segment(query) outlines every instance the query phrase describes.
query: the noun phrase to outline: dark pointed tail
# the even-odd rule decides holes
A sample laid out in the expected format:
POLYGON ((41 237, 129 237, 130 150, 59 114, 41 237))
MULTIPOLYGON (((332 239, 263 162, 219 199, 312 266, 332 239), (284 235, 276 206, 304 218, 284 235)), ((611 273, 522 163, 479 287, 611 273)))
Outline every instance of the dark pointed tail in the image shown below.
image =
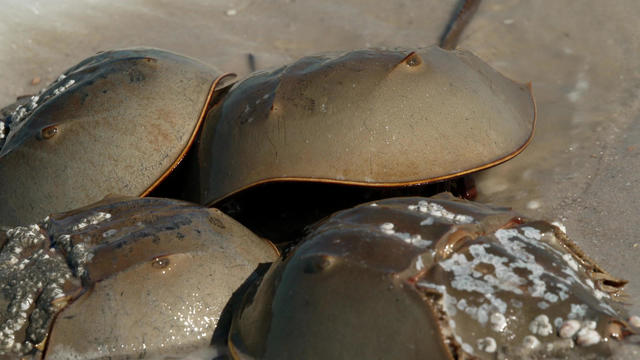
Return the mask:
POLYGON ((441 37, 440 40, 439 46, 444 49, 449 50, 455 49, 459 41, 460 37, 467 25, 471 20, 476 12, 482 0, 460 0, 454 11, 453 15, 441 37))

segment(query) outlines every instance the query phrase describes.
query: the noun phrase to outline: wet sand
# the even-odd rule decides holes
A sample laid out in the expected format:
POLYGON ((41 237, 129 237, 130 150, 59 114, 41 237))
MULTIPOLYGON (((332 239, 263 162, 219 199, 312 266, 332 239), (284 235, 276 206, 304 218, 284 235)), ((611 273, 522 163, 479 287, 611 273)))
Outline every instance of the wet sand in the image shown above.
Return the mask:
MULTIPOLYGON (((535 138, 529 148, 512 161, 483 173, 479 180, 480 200, 510 206, 528 216, 561 221, 572 239, 598 262, 613 274, 630 280, 627 290, 632 299, 640 299, 640 233, 635 227, 640 221, 640 83, 640 34, 636 16, 640 11, 640 3, 633 0, 575 2, 498 0, 484 2, 459 45, 471 50, 500 71, 517 81, 532 82, 538 106, 538 125, 535 138)), ((247 53, 254 54, 259 69, 280 65, 315 52, 372 47, 417 47, 435 43, 456 1, 406 1, 358 0, 196 1, 182 2, 139 0, 125 2, 68 0, 51 2, 4 0, 0 20, 0 97, 0 104, 8 104, 17 96, 36 92, 68 67, 100 50, 143 45, 167 49, 199 59, 222 70, 244 74, 248 73, 247 53), (33 78, 40 78, 40 84, 32 85, 33 78)), ((640 301, 632 305, 633 312, 640 313, 640 301)))

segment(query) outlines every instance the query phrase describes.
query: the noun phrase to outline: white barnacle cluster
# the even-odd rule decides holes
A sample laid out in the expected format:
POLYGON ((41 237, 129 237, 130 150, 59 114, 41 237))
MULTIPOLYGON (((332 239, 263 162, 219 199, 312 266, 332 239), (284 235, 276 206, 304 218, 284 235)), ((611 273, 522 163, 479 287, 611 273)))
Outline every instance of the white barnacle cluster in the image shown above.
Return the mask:
POLYGON ((81 243, 74 244, 67 256, 72 266, 73 271, 75 276, 84 276, 86 272, 85 265, 93 258, 93 254, 87 247, 85 243, 79 242, 81 243))
POLYGON ((380 231, 388 235, 391 235, 398 238, 402 240, 406 243, 423 249, 431 245, 433 241, 422 239, 421 234, 410 234, 406 232, 396 232, 394 228, 395 226, 393 223, 387 222, 379 226, 380 231))
POLYGON ((447 314, 451 335, 460 344, 475 344, 475 350, 491 354, 504 345, 515 346, 528 351, 548 350, 556 347, 591 346, 603 340, 597 329, 597 322, 605 314, 613 316, 618 315, 607 301, 609 295, 597 289, 574 255, 545 242, 545 235, 539 229, 529 226, 496 230, 494 240, 478 241, 436 263, 447 275, 434 275, 420 281, 415 285, 432 289, 442 294, 439 304, 442 310, 447 314), (456 321, 466 322, 470 318, 488 331, 481 337, 464 332, 462 327, 455 328, 456 321), (566 316, 551 319, 549 314, 552 307, 553 312, 562 311, 566 316), (513 334, 525 330, 521 338, 512 338, 513 334), (499 343, 510 337, 509 344, 499 343), (514 326, 525 326, 520 330, 514 330, 514 326))
MULTIPOLYGON (((496 278, 487 277, 488 281, 482 280, 482 274, 475 270, 475 266, 481 262, 469 261, 461 254, 453 254, 449 259, 439 262, 441 266, 447 271, 453 272, 455 278, 448 284, 454 289, 480 294, 481 304, 476 304, 472 298, 458 300, 446 292, 444 285, 439 285, 437 290, 443 294, 447 300, 445 309, 448 315, 453 316, 459 311, 464 313, 484 326, 488 325, 493 331, 500 332, 504 331, 508 325, 505 315, 508 307, 507 303, 498 297, 497 293, 501 289, 518 293, 517 284, 508 272, 497 270, 500 275, 496 278)), ((485 249, 480 245, 474 245, 473 253, 482 253, 485 249)), ((504 265, 502 260, 494 261, 499 267, 504 265)), ((490 257, 494 256, 484 253, 490 257)))
MULTIPOLYGON (((474 244, 469 247, 469 253, 473 256, 472 260, 468 260, 464 254, 456 253, 452 254, 449 258, 439 262, 439 265, 446 271, 450 272, 454 275, 451 285, 454 289, 470 292, 474 292, 483 296, 496 293, 498 290, 506 291, 521 295, 523 292, 519 287, 527 282, 514 272, 514 268, 518 267, 519 263, 511 261, 510 263, 508 258, 489 253, 485 250, 491 246, 488 244, 474 244), (494 269, 493 274, 484 274, 476 270, 480 264, 488 264, 492 265, 494 269)), ((534 268, 534 271, 541 272, 541 269, 534 268)))
POLYGON ((538 302, 538 307, 542 309, 546 309, 552 304, 566 300, 569 296, 569 289, 574 279, 578 280, 579 278, 576 273, 572 273, 573 277, 568 279, 564 276, 560 276, 549 271, 539 264, 536 258, 530 249, 537 248, 562 257, 559 251, 541 242, 542 235, 539 230, 531 227, 523 227, 520 229, 500 229, 495 232, 495 236, 503 247, 517 259, 511 262, 509 266, 512 269, 520 268, 530 271, 527 280, 530 285, 528 289, 531 297, 540 298, 538 302), (543 274, 548 279, 553 279, 553 281, 543 280, 543 274))
POLYGON ((422 213, 427 214, 431 216, 423 221, 420 225, 432 225, 434 220, 430 218, 432 217, 437 218, 450 223, 457 224, 465 224, 474 223, 474 218, 468 215, 458 214, 449 211, 439 204, 434 202, 430 202, 426 200, 420 200, 417 205, 409 205, 407 209, 414 211, 418 211, 422 213))
MULTIPOLYGON (((0 140, 3 140, 6 136, 6 128, 5 123, 3 119, 0 119, 0 140)), ((0 141, 0 148, 2 144, 0 141)))
POLYGON ((6 304, 6 308, 0 308, 0 357, 4 356, 17 357, 32 350, 34 346, 44 340, 50 324, 56 312, 55 300, 64 296, 63 286, 71 275, 64 258, 53 249, 49 248, 46 239, 38 225, 32 225, 27 227, 16 227, 6 231, 7 240, 0 251, 0 278, 4 279, 0 287, 0 303, 6 304))
POLYGON ((544 314, 541 314, 534 318, 529 325, 529 330, 533 335, 548 336, 554 333, 553 325, 552 325, 548 316, 544 314))
POLYGON ((75 80, 71 79, 64 84, 58 87, 53 90, 53 96, 56 96, 66 91, 74 84, 75 84, 75 80))
POLYGON ((601 340, 601 335, 596 331, 597 322, 592 320, 586 320, 568 319, 561 324, 558 328, 558 336, 564 339, 571 339, 579 346, 588 346, 598 344, 601 340))
POLYGON ((97 212, 97 213, 89 216, 83 219, 72 227, 72 230, 75 231, 81 230, 85 228, 90 225, 95 225, 100 223, 111 218, 111 214, 103 212, 97 212))
POLYGON ((497 312, 493 312, 490 316, 489 318, 492 330, 496 332, 503 332, 506 328, 507 326, 507 322, 506 318, 503 313, 497 312))
POLYGON ((497 348, 497 344, 496 340, 492 337, 483 337, 485 338, 478 339, 477 342, 477 346, 479 350, 489 353, 493 353, 496 352, 497 348))
POLYGON ((41 245, 44 241, 45 237, 42 233, 39 225, 35 224, 26 227, 20 226, 7 230, 6 234, 8 238, 14 240, 9 242, 5 245, 5 249, 10 249, 12 254, 18 255, 28 248, 41 245))
MULTIPOLYGON (((527 350, 540 349, 544 344, 546 349, 550 350, 559 345, 565 347, 571 348, 575 346, 589 346, 597 344, 602 340, 601 335, 596 331, 597 323, 592 320, 579 320, 571 319, 564 321, 560 318, 556 318, 552 324, 547 314, 540 314, 533 319, 529 324, 528 329, 530 334, 524 336, 519 346, 527 350), (549 340, 549 336, 557 336, 564 341, 569 341, 569 345, 560 343, 555 340, 549 340)), ((495 352, 497 348, 496 340, 491 337, 477 339, 477 346, 479 350, 489 353, 495 352)))
MULTIPOLYGON (((53 245, 64 250, 66 254, 68 263, 70 264, 74 275, 80 277, 86 274, 85 266, 93 258, 93 254, 87 244, 81 241, 74 243, 69 234, 60 234, 54 241, 53 245)), ((80 231, 92 225, 96 225, 111 218, 111 214, 104 212, 96 212, 96 213, 83 218, 72 227, 72 231, 80 231)), ((106 231, 102 236, 112 236, 115 232, 106 231)))
POLYGON ((54 242, 53 245, 63 250, 67 254, 66 257, 68 262, 71 266, 74 276, 82 276, 86 273, 85 265, 92 259, 93 255, 84 242, 79 242, 74 244, 69 234, 62 234, 57 237, 54 242))
MULTIPOLYGON (((6 120, 7 124, 5 124, 9 127, 22 121, 39 105, 40 95, 35 95, 30 97, 28 102, 26 104, 17 106, 14 110, 9 116, 6 120)), ((44 91, 44 89, 40 92, 44 91)))
POLYGON ((532 292, 532 296, 542 295, 544 301, 539 302, 538 306, 542 309, 546 309, 552 304, 557 302, 566 300, 570 291, 570 287, 577 285, 591 293, 599 302, 600 308, 612 316, 616 313, 611 306, 602 300, 610 298, 608 294, 596 288, 592 280, 588 278, 586 274, 579 275, 583 270, 577 261, 574 255, 570 253, 563 252, 541 241, 543 234, 538 230, 531 227, 522 227, 520 232, 516 229, 501 229, 496 232, 495 235, 503 246, 514 253, 520 258, 535 262, 535 258, 532 253, 527 251, 526 248, 537 248, 542 250, 550 256, 557 257, 559 261, 554 261, 559 268, 562 276, 545 271, 545 274, 551 275, 553 285, 557 291, 556 293, 548 291, 546 283, 538 278, 533 278, 534 284, 538 287, 537 291, 532 292))
POLYGON ((529 349, 534 349, 540 346, 540 340, 536 337, 532 335, 525 335, 523 339, 522 344, 524 348, 529 349))
POLYGON ((31 96, 25 104, 17 106, 14 110, 4 121, 0 121, 0 140, 2 140, 6 135, 7 130, 19 123, 28 117, 37 107, 53 97, 57 96, 66 91, 75 84, 76 80, 70 79, 63 83, 63 82, 66 77, 64 74, 58 77, 56 81, 55 81, 47 87, 42 89, 37 95, 31 96))

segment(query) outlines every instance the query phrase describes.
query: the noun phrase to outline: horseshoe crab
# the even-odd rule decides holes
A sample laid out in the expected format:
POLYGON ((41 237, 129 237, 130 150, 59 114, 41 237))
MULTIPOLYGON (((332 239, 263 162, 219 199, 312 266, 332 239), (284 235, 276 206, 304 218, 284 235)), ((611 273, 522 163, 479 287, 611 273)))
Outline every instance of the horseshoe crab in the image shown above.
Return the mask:
POLYGON ((109 198, 95 204, 65 213, 53 215, 38 224, 27 227, 16 227, 0 233, 0 276, 3 280, 0 295, 0 357, 37 353, 51 359, 155 356, 184 353, 196 348, 208 345, 223 308, 231 295, 254 270, 259 263, 273 261, 279 256, 274 247, 219 211, 176 200, 148 198, 109 198))
POLYGON ((365 204, 335 214, 314 227, 301 244, 283 259, 274 263, 262 280, 249 289, 235 311, 228 339, 233 359, 263 358, 268 359, 386 358, 420 359, 540 359, 588 359, 609 356, 627 336, 638 333, 639 329, 628 323, 629 316, 620 307, 621 289, 625 282, 610 275, 589 258, 557 227, 546 222, 526 219, 507 209, 465 201, 445 193, 431 198, 393 198, 365 204))
POLYGON ((212 83, 220 74, 218 70, 189 58, 158 49, 128 49, 102 52, 83 61, 64 72, 56 81, 36 95, 25 98, 3 109, 0 118, 0 179, 0 216, 3 225, 16 225, 36 222, 50 213, 64 211, 95 202, 112 193, 133 196, 146 195, 180 162, 195 137, 213 88, 212 83))
POLYGON ((256 73, 233 87, 225 99, 209 112, 200 143, 200 203, 212 204, 243 189, 265 182, 285 180, 331 182, 376 186, 406 185, 444 180, 489 167, 507 160, 521 152, 531 139, 535 120, 535 108, 529 86, 518 84, 504 77, 466 50, 448 51, 435 46, 413 52, 406 50, 364 50, 345 53, 314 55, 273 71, 256 73))
POLYGON ((303 58, 294 63, 269 72, 257 72, 232 87, 226 96, 208 112, 190 178, 200 181, 188 199, 219 208, 246 221, 246 225, 275 241, 281 236, 291 236, 283 228, 292 229, 291 223, 311 223, 341 208, 359 203, 361 199, 343 203, 302 221, 286 218, 286 226, 270 220, 267 226, 280 225, 277 229, 264 228, 249 219, 271 212, 259 205, 284 203, 275 214, 304 214, 305 204, 286 202, 300 198, 320 209, 327 200, 335 203, 337 185, 352 185, 345 193, 381 191, 374 188, 402 188, 405 194, 408 186, 427 184, 454 178, 499 164, 519 154, 530 141, 534 129, 536 109, 529 85, 516 83, 506 78, 469 52, 462 50, 445 50, 435 46, 414 51, 406 50, 361 50, 344 53, 320 54, 303 58), (261 186, 269 199, 259 201, 261 186), (297 187, 303 189, 299 197, 291 194, 297 187), (244 208, 237 214, 233 208, 244 208))

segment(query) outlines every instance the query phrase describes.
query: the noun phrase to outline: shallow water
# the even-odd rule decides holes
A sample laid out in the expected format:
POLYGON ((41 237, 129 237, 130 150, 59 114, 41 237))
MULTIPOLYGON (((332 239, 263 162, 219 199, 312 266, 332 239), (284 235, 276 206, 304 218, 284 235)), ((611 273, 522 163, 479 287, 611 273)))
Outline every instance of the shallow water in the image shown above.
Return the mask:
MULTIPOLYGON (((627 288, 631 298, 640 299, 640 261, 640 232, 634 228, 640 218, 640 80, 640 34, 635 16, 640 10, 640 2, 629 0, 603 3, 596 0, 580 2, 498 0, 483 3, 460 45, 471 50, 509 77, 522 82, 532 81, 538 105, 538 125, 535 138, 529 148, 512 161, 483 173, 479 180, 480 200, 509 206, 526 215, 561 221, 566 226, 569 236, 611 273, 631 280, 627 288)), ((68 67, 100 50, 142 45, 164 48, 200 59, 223 70, 244 74, 248 72, 247 54, 252 53, 256 58, 258 68, 280 65, 314 52, 381 46, 416 47, 435 43, 456 1, 418 1, 349 0, 203 1, 180 2, 140 0, 124 2, 67 0, 54 2, 3 0, 0 16, 0 92, 0 104, 9 104, 16 96, 34 93, 68 67)), ((640 314, 640 303, 635 303, 632 311, 640 314)))

